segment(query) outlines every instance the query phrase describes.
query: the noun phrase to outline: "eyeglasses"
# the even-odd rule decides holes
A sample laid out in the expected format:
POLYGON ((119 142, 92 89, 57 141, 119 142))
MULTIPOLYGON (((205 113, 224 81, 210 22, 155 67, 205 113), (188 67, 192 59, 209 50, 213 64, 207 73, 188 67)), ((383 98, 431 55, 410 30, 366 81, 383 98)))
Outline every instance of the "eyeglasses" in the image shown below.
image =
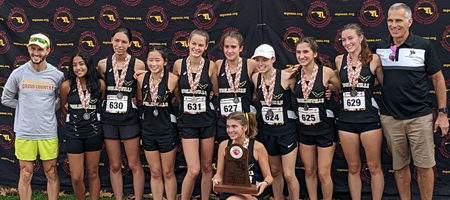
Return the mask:
POLYGON ((393 53, 389 54, 389 58, 391 61, 395 61, 397 46, 393 44, 391 44, 390 48, 392 52, 393 53))

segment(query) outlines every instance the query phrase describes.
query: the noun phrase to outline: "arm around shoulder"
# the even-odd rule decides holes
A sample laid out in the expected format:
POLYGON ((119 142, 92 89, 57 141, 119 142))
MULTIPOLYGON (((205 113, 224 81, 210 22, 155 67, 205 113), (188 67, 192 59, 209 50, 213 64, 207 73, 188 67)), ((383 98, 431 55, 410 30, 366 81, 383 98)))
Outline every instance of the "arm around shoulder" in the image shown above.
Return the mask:
POLYGON ((145 65, 143 61, 139 59, 136 58, 135 70, 134 68, 135 71, 141 70, 145 70, 145 65))
POLYGON ((97 66, 98 70, 98 71, 103 78, 104 79, 105 79, 106 67, 106 63, 107 59, 106 58, 99 61, 97 66))

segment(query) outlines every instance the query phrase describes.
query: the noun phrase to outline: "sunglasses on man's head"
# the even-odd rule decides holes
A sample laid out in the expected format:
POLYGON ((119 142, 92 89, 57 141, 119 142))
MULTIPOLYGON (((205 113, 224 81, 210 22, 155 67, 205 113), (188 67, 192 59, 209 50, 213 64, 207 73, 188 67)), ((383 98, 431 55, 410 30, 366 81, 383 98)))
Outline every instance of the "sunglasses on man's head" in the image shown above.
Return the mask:
POLYGON ((390 48, 392 52, 389 54, 389 58, 391 61, 395 61, 397 46, 393 44, 391 44, 390 48))
POLYGON ((31 43, 32 42, 38 42, 47 46, 49 46, 48 42, 46 42, 48 41, 41 38, 36 37, 34 38, 30 38, 29 42, 31 43))

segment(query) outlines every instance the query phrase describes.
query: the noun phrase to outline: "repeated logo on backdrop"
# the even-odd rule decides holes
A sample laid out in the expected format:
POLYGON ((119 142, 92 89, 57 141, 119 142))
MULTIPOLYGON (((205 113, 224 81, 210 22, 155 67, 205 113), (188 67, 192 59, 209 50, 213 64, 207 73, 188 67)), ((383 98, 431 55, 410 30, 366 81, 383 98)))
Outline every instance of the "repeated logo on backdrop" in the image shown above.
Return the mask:
POLYGON ((287 28, 285 33, 283 37, 283 44, 284 48, 290 52, 295 53, 295 45, 300 38, 304 37, 304 34, 302 33, 302 29, 301 29, 297 27, 291 27, 287 28))
POLYGON ((195 25, 196 26, 200 29, 205 29, 203 30, 209 29, 215 25, 217 19, 216 19, 214 11, 212 8, 212 5, 208 4, 201 4, 197 6, 197 9, 194 14, 194 19, 193 21, 195 25))
POLYGON ((29 26, 29 24, 27 16, 22 8, 14 7, 16 8, 12 8, 8 16, 8 22, 7 20, 8 27, 12 30, 16 32, 22 32, 26 30, 29 26))
POLYGON ((326 26, 330 23, 331 19, 330 11, 329 10, 326 3, 321 1, 315 1, 311 3, 311 7, 308 9, 307 18, 308 23, 312 26, 318 28, 322 28, 326 26))
POLYGON ((108 30, 113 30, 119 27, 121 23, 120 17, 118 12, 116 9, 116 8, 117 7, 107 4, 103 6, 102 5, 102 10, 100 11, 99 18, 99 22, 102 27, 108 30))
POLYGON ((163 30, 167 27, 168 23, 168 20, 163 8, 159 6, 154 6, 150 7, 146 17, 146 22, 145 22, 148 28, 149 28, 153 31, 157 31, 158 32, 163 30))
POLYGON ((413 13, 414 20, 420 23, 425 24, 430 24, 434 22, 438 19, 439 15, 438 8, 434 0, 419 0, 415 5, 413 13))
POLYGON ((380 6, 380 2, 375 0, 367 0, 369 1, 365 1, 363 6, 362 7, 361 6, 359 19, 362 24, 369 27, 375 27, 382 23, 384 19, 384 16, 382 7, 380 6))
POLYGON ((144 40, 142 36, 142 33, 136 31, 132 31, 132 44, 130 48, 130 49, 132 52, 133 56, 137 57, 141 55, 145 52, 146 48, 146 45, 144 40))
POLYGON ((54 15, 53 25, 57 30, 62 32, 66 32, 70 31, 73 27, 75 23, 72 15, 69 8, 63 7, 61 7, 57 9, 54 15))
POLYGON ((96 37, 94 32, 90 31, 86 31, 82 33, 81 32, 81 36, 79 39, 78 49, 81 51, 84 51, 90 54, 91 56, 96 54, 100 48, 97 37, 96 37))
POLYGON ((188 55, 188 51, 189 51, 188 47, 188 43, 189 33, 185 31, 178 31, 177 33, 176 31, 174 38, 173 36, 172 42, 171 49, 174 54, 180 57, 183 57, 188 55))

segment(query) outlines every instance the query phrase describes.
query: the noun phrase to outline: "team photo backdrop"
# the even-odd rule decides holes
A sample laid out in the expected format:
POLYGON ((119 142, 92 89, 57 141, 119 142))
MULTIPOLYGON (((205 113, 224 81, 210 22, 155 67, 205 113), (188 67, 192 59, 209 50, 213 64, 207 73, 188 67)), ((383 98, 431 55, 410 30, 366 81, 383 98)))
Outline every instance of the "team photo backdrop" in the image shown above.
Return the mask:
MULTIPOLYGON (((47 61, 66 73, 72 53, 78 50, 87 51, 94 59, 94 63, 113 54, 110 38, 113 30, 120 26, 130 27, 133 35, 131 49, 133 55, 144 61, 146 49, 151 45, 161 45, 166 47, 169 53, 169 65, 173 64, 175 60, 188 55, 187 40, 191 31, 195 29, 204 29, 210 34, 210 40, 208 48, 209 58, 215 60, 224 58, 220 37, 229 30, 239 31, 245 38, 243 57, 250 57, 257 46, 263 43, 271 44, 275 49, 277 59, 275 66, 282 69, 297 64, 294 52, 294 44, 300 37, 313 36, 320 46, 320 55, 330 67, 334 67, 334 57, 345 52, 339 38, 342 27, 349 22, 359 23, 363 29, 370 46, 389 35, 386 22, 388 8, 395 1, 359 0, 218 0, 114 0, 110 1, 90 0, 0 0, 0 95, 11 72, 29 60, 29 56, 26 47, 30 35, 39 32, 48 35, 51 41, 51 49, 47 61)), ((404 2, 412 8, 414 21, 410 31, 431 41, 434 46, 442 64, 447 88, 450 84, 450 18, 450 0, 409 0, 404 2)), ((0 104, 0 185, 17 187, 19 176, 19 163, 14 154, 15 135, 13 131, 14 110, 0 104)), ((449 136, 442 138, 435 133, 435 145, 437 165, 433 168, 435 176, 434 196, 443 198, 450 196, 450 147, 449 136)), ((335 197, 348 199, 347 175, 348 171, 342 150, 339 144, 336 149, 332 169, 335 197)), ((58 167, 61 183, 61 190, 71 191, 70 171, 65 148, 64 121, 58 110, 59 128, 60 154, 58 158, 58 167)), ((386 182, 384 192, 385 196, 398 196, 392 168, 392 158, 385 142, 382 144, 382 164, 386 182)), ((109 167, 107 153, 103 150, 100 162, 101 188, 111 191, 109 177, 109 167)), ((180 186, 187 168, 180 143, 176 160, 175 172, 180 186)), ((42 189, 46 187, 46 181, 41 162, 35 161, 35 173, 32 183, 33 188, 42 189)), ((370 197, 370 174, 365 161, 364 151, 361 150, 363 190, 364 196, 370 197)), ((124 153, 122 171, 124 178, 124 192, 132 193, 132 176, 124 153)), ((304 169, 300 159, 297 160, 297 176, 301 185, 301 198, 307 196, 304 180, 304 169)), ((150 172, 142 149, 141 158, 146 175, 146 193, 150 193, 150 172)), ((418 196, 417 176, 415 168, 411 166, 413 195, 418 196)), ((434 105, 433 112, 436 117, 436 101, 432 84, 429 80, 430 96, 434 105)), ((332 106, 336 113, 340 100, 340 95, 332 94, 332 106)), ((200 185, 198 184, 193 194, 199 194, 200 185)), ((381 93, 375 91, 375 97, 379 98, 381 93)))

